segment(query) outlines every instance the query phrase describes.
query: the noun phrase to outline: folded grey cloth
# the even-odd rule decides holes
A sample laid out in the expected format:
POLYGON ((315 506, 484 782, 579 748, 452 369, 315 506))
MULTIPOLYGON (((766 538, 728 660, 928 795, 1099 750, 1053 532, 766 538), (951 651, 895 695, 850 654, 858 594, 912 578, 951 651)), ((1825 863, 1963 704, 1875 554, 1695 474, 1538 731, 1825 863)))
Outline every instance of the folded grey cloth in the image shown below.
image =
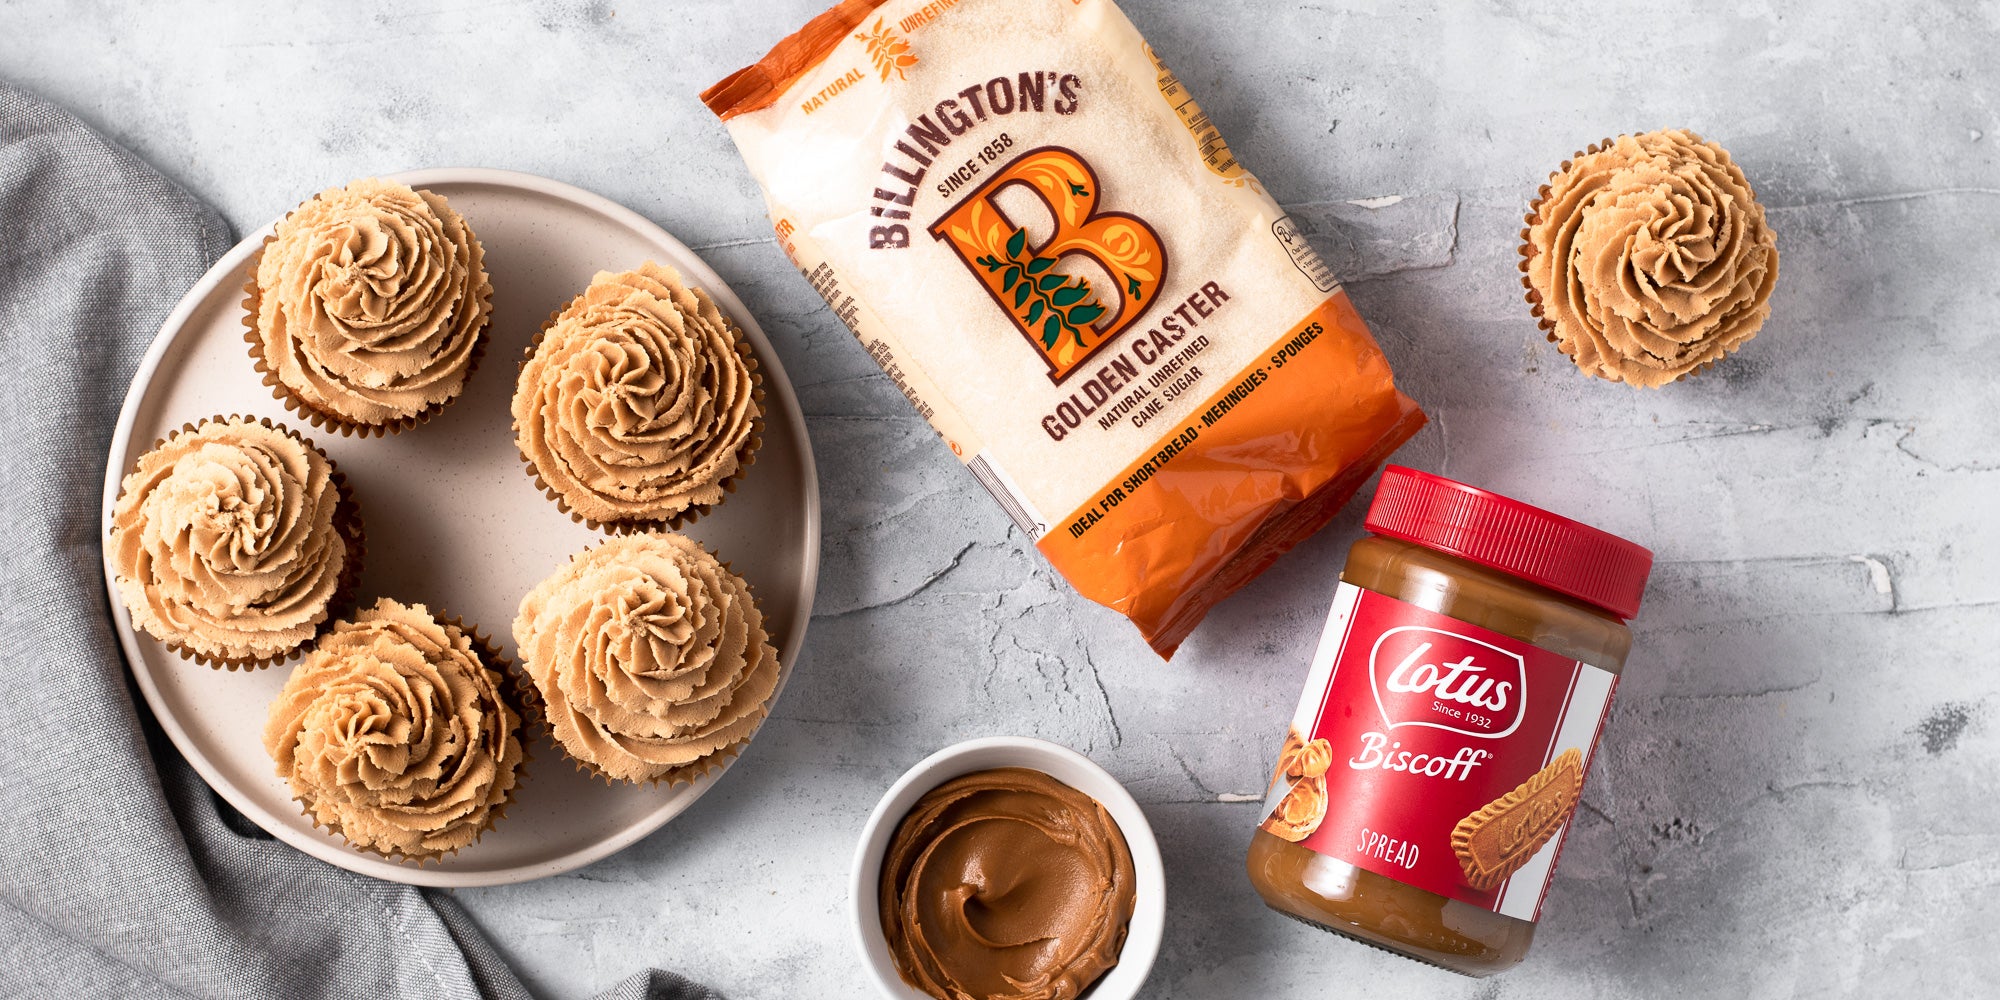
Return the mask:
MULTIPOLYGON (((26 997, 527 997, 526 990, 450 896, 358 876, 308 857, 262 834, 214 795, 162 735, 132 691, 110 623, 100 561, 99 512, 105 457, 122 398, 138 360, 175 302, 232 243, 227 227, 212 210, 63 111, 0 83, 0 408, 0 522, 8 536, 0 551, 6 589, 0 601, 0 667, 6 679, 0 722, 0 995, 26 997)), ((715 1000, 715 994, 666 973, 646 971, 605 993, 606 1000, 715 1000)))

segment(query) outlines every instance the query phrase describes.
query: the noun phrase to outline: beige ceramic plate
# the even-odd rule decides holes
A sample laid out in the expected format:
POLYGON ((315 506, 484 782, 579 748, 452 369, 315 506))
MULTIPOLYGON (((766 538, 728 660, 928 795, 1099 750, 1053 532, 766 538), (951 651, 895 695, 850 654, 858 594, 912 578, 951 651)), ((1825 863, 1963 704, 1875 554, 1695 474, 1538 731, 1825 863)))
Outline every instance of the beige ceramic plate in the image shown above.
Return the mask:
MULTIPOLYGON (((508 411, 518 361, 541 321, 583 289, 595 271, 628 269, 649 258, 670 265, 707 292, 749 333, 765 376, 768 414, 762 449, 738 492, 687 530, 730 562, 755 587, 788 676, 808 622, 819 554, 819 505, 813 461, 801 413, 784 369, 752 316, 712 270, 675 238, 630 210, 579 189, 530 175, 487 169, 437 169, 398 174, 395 179, 445 195, 482 238, 494 290, 490 347, 464 395, 428 424, 387 438, 355 438, 319 431, 283 408, 252 369, 241 318, 248 259, 271 229, 253 232, 217 263, 177 306, 143 360, 127 396, 108 458, 104 502, 106 538, 121 477, 154 442, 180 425, 222 412, 268 416, 304 433, 332 456, 357 493, 367 535, 361 598, 386 596, 443 609, 484 630, 512 657, 511 623, 521 597, 540 579, 603 536, 571 521, 535 489, 515 450, 508 411)), ((550 876, 604 858, 656 830, 699 798, 723 772, 681 788, 609 786, 581 774, 545 736, 534 743, 526 782, 504 820, 475 845, 422 868, 355 851, 303 818, 260 744, 266 708, 291 671, 288 665, 247 673, 218 670, 182 659, 132 627, 113 586, 110 603, 127 657, 143 695, 175 744, 214 789, 263 828, 302 851, 350 870, 400 882, 439 886, 492 885, 550 876)))

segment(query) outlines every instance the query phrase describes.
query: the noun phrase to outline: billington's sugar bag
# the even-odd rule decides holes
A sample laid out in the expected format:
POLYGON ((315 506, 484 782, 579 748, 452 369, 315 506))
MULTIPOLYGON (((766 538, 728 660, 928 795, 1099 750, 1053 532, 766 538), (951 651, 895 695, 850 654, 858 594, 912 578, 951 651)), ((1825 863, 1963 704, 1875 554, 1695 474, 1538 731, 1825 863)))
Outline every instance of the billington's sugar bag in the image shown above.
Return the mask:
POLYGON ((847 0, 704 94, 764 188, 780 245, 875 360, 1046 557, 1081 593, 1130 617, 1160 654, 1169 655, 1210 608, 1323 524, 1389 454, 1424 423, 1420 410, 1396 389, 1385 359, 1333 275, 1110 0, 847 0))

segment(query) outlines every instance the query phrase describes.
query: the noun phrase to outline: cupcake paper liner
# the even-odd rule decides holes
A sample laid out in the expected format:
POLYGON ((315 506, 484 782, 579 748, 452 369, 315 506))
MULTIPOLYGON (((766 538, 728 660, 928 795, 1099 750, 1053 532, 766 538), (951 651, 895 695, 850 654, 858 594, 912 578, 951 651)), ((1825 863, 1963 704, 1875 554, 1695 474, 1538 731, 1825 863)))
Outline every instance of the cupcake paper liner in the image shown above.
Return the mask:
POLYGON ((404 865, 414 864, 420 868, 432 863, 438 863, 477 843, 494 828, 514 804, 521 786, 528 778, 533 758, 533 739, 546 730, 546 719, 540 694, 522 669, 504 655, 490 637, 458 616, 443 617, 425 606, 435 620, 449 631, 454 629, 468 637, 481 664, 502 677, 498 689, 502 698, 517 715, 516 738, 522 748, 522 757, 515 769, 514 780, 501 802, 492 807, 468 844, 436 853, 408 854, 398 851, 387 851, 349 839, 338 820, 319 821, 307 800, 294 798, 303 815, 315 828, 340 837, 343 844, 353 850, 404 865))
POLYGON ((545 701, 524 668, 503 654, 498 644, 482 629, 467 623, 459 616, 442 617, 434 614, 434 618, 441 624, 456 629, 470 638, 483 664, 500 675, 503 682, 500 686, 503 697, 520 718, 520 738, 524 751, 523 768, 530 757, 530 741, 548 732, 545 701))
MULTIPOLYGON (((180 658, 218 669, 250 671, 267 668, 311 650, 331 625, 354 609, 365 549, 365 540, 358 501, 352 488, 334 460, 310 439, 287 426, 267 418, 256 418, 256 423, 296 439, 328 461, 331 472, 330 478, 339 494, 334 517, 334 526, 348 548, 335 590, 316 620, 313 634, 299 644, 284 651, 261 657, 221 657, 190 648, 171 638, 158 636, 140 628, 180 658)), ((157 450, 180 435, 193 432, 207 424, 233 420, 251 420, 250 416, 218 414, 197 422, 190 422, 158 439, 140 457, 157 450)), ((140 459, 134 459, 134 471, 140 459)))
MULTIPOLYGON (((398 434, 431 420, 464 395, 465 389, 476 372, 489 344, 492 319, 490 278, 481 287, 479 299, 485 309, 484 320, 472 334, 476 341, 466 363, 465 376, 455 394, 412 415, 381 423, 361 423, 322 409, 296 394, 278 375, 268 358, 258 319, 261 309, 261 289, 257 277, 264 253, 275 240, 275 234, 270 234, 247 262, 243 321, 254 369, 276 400, 317 428, 347 436, 380 436, 398 434)), ((296 208, 284 216, 287 221, 296 208)))
MULTIPOLYGON (((734 349, 745 362, 753 383, 751 399, 755 409, 750 432, 737 452, 738 468, 718 484, 725 494, 724 499, 711 504, 696 504, 659 518, 637 518, 600 521, 585 517, 572 509, 563 495, 549 484, 532 458, 517 448, 517 452, 536 488, 574 522, 593 530, 616 536, 663 529, 677 531, 699 519, 733 495, 755 461, 766 425, 765 412, 766 392, 760 365, 746 336, 732 321, 734 349)), ((550 314, 530 342, 516 368, 518 393, 518 374, 529 363, 560 316, 568 308, 568 303, 550 314)), ((520 427, 517 422, 509 422, 518 444, 520 427)))

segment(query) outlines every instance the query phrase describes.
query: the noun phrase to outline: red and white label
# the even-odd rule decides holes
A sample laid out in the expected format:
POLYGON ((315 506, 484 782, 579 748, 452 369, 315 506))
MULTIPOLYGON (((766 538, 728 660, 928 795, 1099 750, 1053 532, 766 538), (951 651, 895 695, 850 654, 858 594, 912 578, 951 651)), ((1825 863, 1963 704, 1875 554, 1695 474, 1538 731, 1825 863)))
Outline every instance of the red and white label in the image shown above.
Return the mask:
POLYGON ((1263 829, 1350 865, 1509 916, 1535 920, 1617 680, 1611 672, 1424 608, 1341 583, 1264 809, 1263 829))

